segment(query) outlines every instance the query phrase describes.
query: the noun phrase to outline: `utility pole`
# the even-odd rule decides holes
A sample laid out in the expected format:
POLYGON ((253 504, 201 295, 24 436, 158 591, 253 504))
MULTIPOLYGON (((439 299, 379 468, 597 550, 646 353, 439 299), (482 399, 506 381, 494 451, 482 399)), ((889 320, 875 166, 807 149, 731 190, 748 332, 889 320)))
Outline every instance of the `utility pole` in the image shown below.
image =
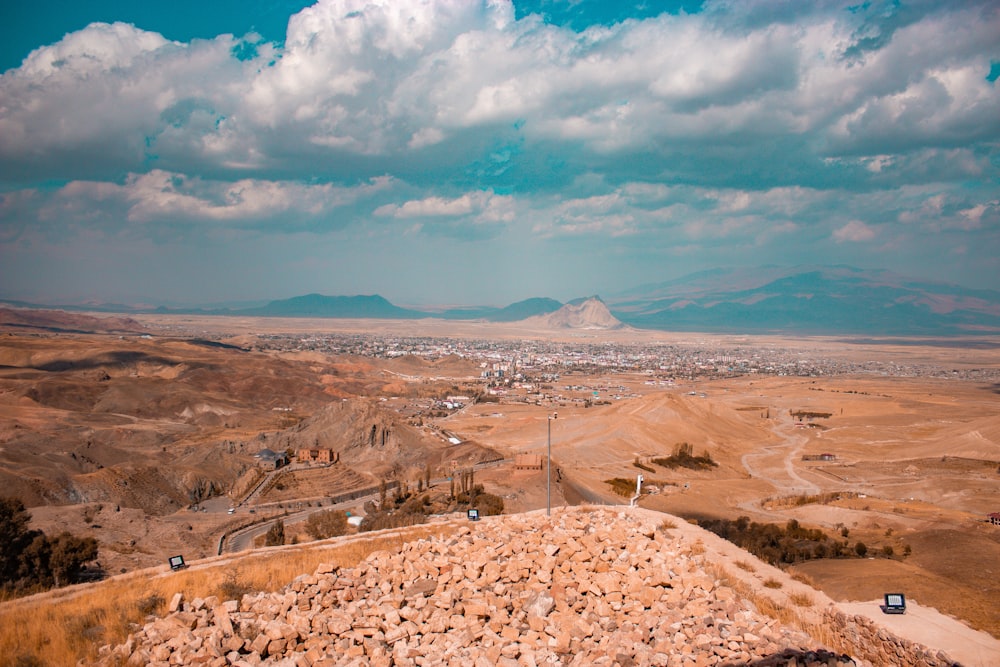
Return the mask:
POLYGON ((547 516, 551 516, 551 424, 553 420, 557 418, 557 411, 547 416, 548 437, 547 460, 547 516))

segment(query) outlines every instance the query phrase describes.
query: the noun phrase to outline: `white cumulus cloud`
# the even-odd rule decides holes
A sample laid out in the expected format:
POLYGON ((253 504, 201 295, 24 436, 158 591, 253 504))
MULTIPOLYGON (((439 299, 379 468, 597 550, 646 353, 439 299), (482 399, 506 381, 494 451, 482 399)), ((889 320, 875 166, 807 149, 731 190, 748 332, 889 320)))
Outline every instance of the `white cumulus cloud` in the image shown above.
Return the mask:
POLYGON ((835 230, 832 235, 835 241, 839 243, 848 242, 862 242, 872 240, 875 236, 875 231, 864 223, 858 220, 852 220, 845 225, 835 230))

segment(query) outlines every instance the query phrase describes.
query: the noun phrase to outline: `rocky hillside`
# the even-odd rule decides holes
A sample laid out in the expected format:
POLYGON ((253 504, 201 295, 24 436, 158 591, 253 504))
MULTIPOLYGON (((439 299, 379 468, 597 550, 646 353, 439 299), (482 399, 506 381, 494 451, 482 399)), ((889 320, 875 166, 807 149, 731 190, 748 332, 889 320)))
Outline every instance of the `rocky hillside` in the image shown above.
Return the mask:
POLYGON ((79 313, 68 313, 60 310, 14 309, 0 307, 0 328, 7 328, 13 330, 70 333, 98 332, 105 333, 143 333, 147 330, 139 322, 127 317, 95 317, 79 313))
POLYGON ((408 424, 391 411, 380 408, 377 401, 365 398, 353 398, 329 404, 295 426, 259 439, 260 445, 278 451, 314 447, 330 448, 339 453, 341 462, 360 472, 373 474, 372 482, 377 482, 380 476, 419 475, 428 464, 437 469, 447 460, 456 460, 462 465, 470 465, 480 461, 499 458, 499 454, 493 450, 473 444, 456 447, 439 439, 431 438, 418 429, 408 424))
POLYGON ((757 665, 944 665, 950 661, 873 627, 870 621, 837 613, 829 599, 702 530, 647 510, 621 508, 593 510, 575 508, 556 510, 550 518, 539 512, 494 518, 464 525, 445 538, 410 542, 397 553, 378 551, 356 567, 321 566, 314 574, 301 576, 279 593, 247 595, 241 600, 173 598, 168 616, 150 621, 122 645, 103 649, 102 665, 281 665, 311 667, 342 665, 757 665))

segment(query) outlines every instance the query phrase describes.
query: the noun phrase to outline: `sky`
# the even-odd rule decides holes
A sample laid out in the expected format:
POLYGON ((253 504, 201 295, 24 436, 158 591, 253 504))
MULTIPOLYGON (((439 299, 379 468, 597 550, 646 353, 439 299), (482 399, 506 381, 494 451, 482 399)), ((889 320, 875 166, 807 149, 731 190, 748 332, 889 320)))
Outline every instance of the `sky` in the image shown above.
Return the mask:
POLYGON ((734 0, 613 2, 594 0, 373 0, 158 2, 36 0, 5 4, 0 19, 0 297, 53 304, 92 302, 194 305, 279 299, 313 292, 331 295, 379 294, 400 305, 503 305, 537 295, 565 300, 593 294, 606 295, 712 268, 840 263, 977 288, 1000 288, 1000 4, 995 2, 734 0))

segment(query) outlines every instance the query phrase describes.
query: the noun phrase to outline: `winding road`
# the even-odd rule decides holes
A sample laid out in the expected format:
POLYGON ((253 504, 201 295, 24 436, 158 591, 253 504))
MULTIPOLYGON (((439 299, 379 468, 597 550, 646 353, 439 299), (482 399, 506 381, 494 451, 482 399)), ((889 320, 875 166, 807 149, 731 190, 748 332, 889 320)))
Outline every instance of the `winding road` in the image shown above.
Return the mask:
POLYGON ((772 430, 776 435, 784 441, 780 444, 768 446, 744 454, 741 459, 742 465, 752 477, 770 482, 781 492, 815 494, 821 491, 819 486, 801 477, 795 469, 793 462, 798 458, 808 439, 805 435, 789 432, 788 425, 780 424, 772 430), (778 471, 784 471, 784 475, 780 475, 778 471))
MULTIPOLYGON (((260 516, 258 521, 251 525, 234 531, 220 537, 218 551, 219 555, 226 553, 233 553, 253 548, 254 540, 268 531, 273 522, 279 519, 289 524, 307 519, 311 514, 322 511, 335 510, 346 510, 350 508, 363 507, 368 500, 376 501, 380 494, 374 491, 372 494, 361 496, 330 505, 313 507, 303 510, 287 514, 260 516)), ((502 464, 505 460, 500 459, 474 464, 473 469, 478 470, 502 464)), ((431 480, 431 487, 448 482, 449 478, 445 477, 431 480)), ((297 501, 284 501, 286 505, 297 501)))

